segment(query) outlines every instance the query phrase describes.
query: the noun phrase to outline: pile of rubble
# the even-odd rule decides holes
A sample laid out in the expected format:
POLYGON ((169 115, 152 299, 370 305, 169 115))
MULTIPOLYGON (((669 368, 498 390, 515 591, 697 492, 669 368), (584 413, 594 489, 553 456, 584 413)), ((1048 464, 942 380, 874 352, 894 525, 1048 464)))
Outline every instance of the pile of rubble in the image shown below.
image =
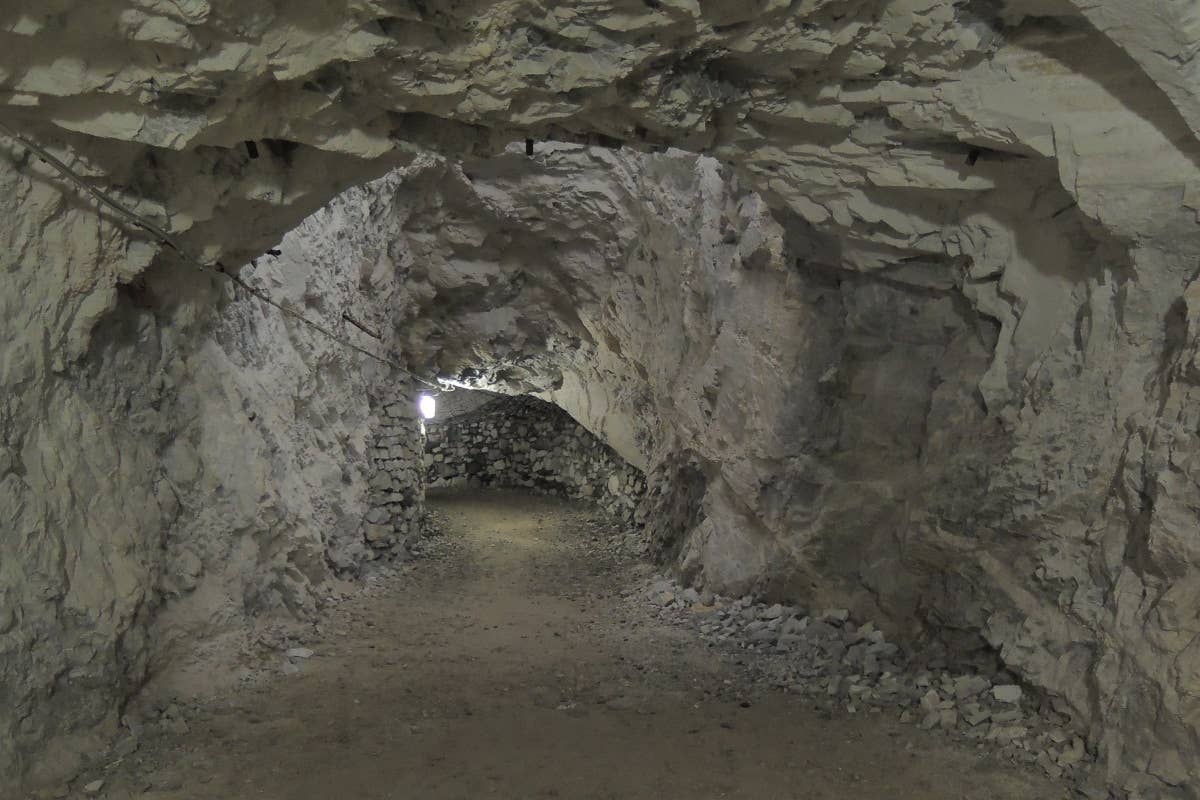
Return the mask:
POLYGON ((786 691, 810 697, 824 709, 840 708, 848 713, 892 714, 927 729, 939 729, 956 739, 972 741, 1018 763, 1038 766, 1050 777, 1082 780, 1091 757, 1081 736, 1070 728, 1070 718, 1043 705, 1005 674, 957 673, 946 668, 942 658, 918 658, 888 640, 872 622, 856 623, 845 608, 806 612, 788 605, 757 603, 750 596, 734 599, 682 587, 671 579, 655 576, 645 583, 637 600, 648 599, 662 620, 691 627, 720 651, 737 658, 761 680, 786 691))

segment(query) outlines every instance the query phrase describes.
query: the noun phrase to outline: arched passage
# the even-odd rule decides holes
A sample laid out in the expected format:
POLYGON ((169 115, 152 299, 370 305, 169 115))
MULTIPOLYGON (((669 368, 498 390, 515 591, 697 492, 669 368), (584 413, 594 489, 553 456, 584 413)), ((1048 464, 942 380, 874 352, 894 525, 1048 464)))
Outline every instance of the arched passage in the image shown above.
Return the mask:
MULTIPOLYGON (((400 320, 383 344, 433 375, 484 362, 514 384, 559 372, 562 385, 541 387, 617 449, 697 496, 693 535, 674 541, 681 568, 696 579, 879 606, 909 626, 996 647, 1013 670, 1067 705, 1121 782, 1189 783, 1193 581, 1189 300, 1196 253, 1196 152, 1187 58, 1160 34, 1194 27, 1182 10, 1158 3, 1134 20, 1112 4, 930 4, 618 4, 545 12, 523 4, 329 5, 188 3, 170 10, 68 1, 4 13, 6 96, 13 124, 204 255, 234 264, 266 253, 284 232, 344 188, 407 166, 399 180, 422 191, 409 229, 369 242, 330 217, 387 214, 388 201, 365 188, 309 225, 343 230, 288 261, 292 269, 242 273, 327 319, 400 320), (559 156, 549 139, 708 151, 729 169, 647 159, 559 156), (347 248, 364 256, 351 271, 321 272, 347 248), (554 215, 553 194, 566 188, 576 220, 554 215), (510 212, 542 212, 552 232, 510 212), (556 259, 540 244, 576 243, 556 259), (648 242, 642 264, 623 259, 648 242), (1137 702, 1112 702, 1134 685, 1137 702)), ((311 613, 310 585, 331 564, 351 572, 368 559, 359 508, 321 498, 364 489, 372 397, 398 378, 270 317, 65 193, 58 177, 14 144, 4 174, 4 447, 0 460, 6 522, 2 669, 9 700, 0 753, 21 775, 56 762, 41 751, 90 752, 118 731, 121 705, 175 645, 211 634, 212 608, 173 602, 204 585, 205 564, 221 565, 223 592, 213 603, 311 613), (336 385, 364 402, 331 402, 336 385)))

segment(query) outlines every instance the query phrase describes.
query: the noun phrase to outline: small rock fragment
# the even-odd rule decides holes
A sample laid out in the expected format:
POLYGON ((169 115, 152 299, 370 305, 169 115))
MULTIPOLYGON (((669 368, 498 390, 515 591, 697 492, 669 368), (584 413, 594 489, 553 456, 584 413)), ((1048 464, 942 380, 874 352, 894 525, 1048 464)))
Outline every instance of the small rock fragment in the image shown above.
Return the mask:
POLYGON ((1080 762, 1085 756, 1085 747, 1082 739, 1078 737, 1074 737, 1069 748, 1065 749, 1057 758, 1057 763, 1064 767, 1071 766, 1080 762))
POLYGON ((1023 695, 1023 691, 1019 686, 1010 684, 994 686, 992 692, 994 699, 998 702, 1013 704, 1020 702, 1023 695))
POLYGON ((784 610, 782 604, 776 604, 759 612, 759 618, 765 620, 770 620, 777 619, 783 616, 784 610))
POLYGON ((839 625, 848 621, 850 612, 846 609, 826 609, 821 616, 823 621, 839 625))
POLYGON ((954 693, 956 698, 960 700, 966 700, 974 697, 986 691, 991 685, 987 679, 977 675, 972 675, 968 676, 960 676, 954 680, 954 693))

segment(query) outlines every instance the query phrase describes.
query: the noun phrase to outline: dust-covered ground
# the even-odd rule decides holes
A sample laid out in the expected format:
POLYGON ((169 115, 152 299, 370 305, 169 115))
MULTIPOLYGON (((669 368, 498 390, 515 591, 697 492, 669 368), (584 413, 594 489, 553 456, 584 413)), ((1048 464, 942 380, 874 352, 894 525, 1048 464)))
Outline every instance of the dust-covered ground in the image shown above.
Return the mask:
POLYGON ((590 509, 543 497, 504 492, 431 494, 443 536, 433 553, 390 580, 337 606, 290 657, 284 670, 219 696, 181 701, 169 725, 158 725, 107 771, 82 776, 66 794, 113 798, 325 800, 495 798, 831 800, 1022 800, 1070 797, 1066 786, 885 714, 851 716, 822 710, 810 700, 771 688, 687 628, 662 621, 643 595, 650 569, 629 555, 619 532, 590 509))

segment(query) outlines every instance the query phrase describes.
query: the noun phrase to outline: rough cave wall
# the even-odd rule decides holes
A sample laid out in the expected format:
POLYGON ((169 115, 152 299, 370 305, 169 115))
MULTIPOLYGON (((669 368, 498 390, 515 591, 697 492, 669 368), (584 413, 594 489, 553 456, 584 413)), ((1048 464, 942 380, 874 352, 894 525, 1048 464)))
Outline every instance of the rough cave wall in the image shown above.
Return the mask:
MULTIPOLYGON (((982 472, 1003 443, 978 396, 977 386, 990 369, 1000 326, 949 290, 854 276, 814 259, 822 244, 801 222, 791 232, 715 161, 680 155, 640 156, 544 144, 532 161, 520 151, 483 162, 435 166, 413 175, 397 196, 397 213, 404 217, 414 306, 408 351, 414 360, 435 359, 444 371, 456 363, 493 365, 488 373, 469 368, 462 377, 492 385, 533 385, 649 469, 651 493, 669 508, 677 491, 692 497, 703 513, 684 515, 684 529, 651 520, 662 544, 691 579, 725 592, 766 591, 804 602, 838 599, 885 606, 895 623, 912 630, 941 599, 927 578, 942 575, 955 556, 935 545, 905 565, 896 527, 919 493, 959 514, 983 501, 982 472)), ((932 273, 941 265, 913 264, 932 273)))
POLYGON ((637 512, 645 487, 644 477, 567 414, 551 404, 533 397, 497 398, 475 409, 426 422, 426 485, 430 487, 476 485, 520 488, 591 502, 630 524, 639 521, 637 512))
MULTIPOLYGON (((578 340, 596 355, 595 367, 564 370, 555 398, 634 463, 662 452, 664 509, 679 490, 702 497, 706 515, 678 549, 692 575, 718 581, 770 574, 779 591, 898 596, 934 629, 984 635, 1015 671, 1061 697, 1089 730, 1117 782, 1196 784, 1200 576, 1196 546, 1196 302, 1200 18, 1189 5, 1161 0, 1027 3, 856 0, 604 2, 543 8, 523 2, 189 0, 185 3, 57 0, 0 12, 0 91, 7 118, 209 258, 248 261, 340 190, 406 163, 424 147, 479 156, 527 136, 704 150, 720 159, 777 214, 791 270, 780 270, 770 241, 740 235, 750 270, 699 276, 713 285, 666 309, 689 331, 709 331, 690 364, 753 343, 753 359, 711 358, 723 390, 681 392, 680 425, 638 424, 624 409, 678 389, 639 340, 592 345, 626 323, 622 299, 606 327, 570 315, 571 299, 609 296, 572 276, 539 288, 535 269, 523 278, 572 333, 550 340, 516 314, 480 332, 481 353, 426 352, 424 364, 454 373, 493 352, 496 377, 524 381, 519 354, 549 343, 568 362, 578 340), (744 429, 725 428, 739 396, 761 407, 744 429), (858 348, 825 347, 848 324, 858 348), (849 496, 876 515, 863 531, 849 496), (872 560, 881 539, 902 561, 872 560), (824 372, 811 369, 825 351, 838 355, 824 372), (903 365, 916 356, 926 388, 903 365), (879 429, 862 411, 877 405, 879 429)), ((0 507, 10 534, 0 545, 0 669, 6 709, 0 758, 23 765, 41 744, 77 735, 66 750, 97 746, 144 666, 161 572, 177 572, 158 544, 177 512, 159 476, 160 444, 187 425, 161 414, 196 380, 160 356, 198 345, 184 334, 218 316, 222 296, 207 279, 183 279, 169 257, 60 190, 60 181, 14 146, 3 169, 0 507), (150 308, 130 312, 140 285, 157 287, 150 308)), ((514 287, 479 258, 457 262, 462 309, 514 287)), ((236 481, 211 481, 243 522, 258 515, 257 479, 227 465, 236 481)), ((250 573, 268 575, 290 549, 273 538, 232 554, 250 573)), ((447 218, 430 250, 468 248, 479 224, 447 218)), ((242 398, 232 393, 224 407, 191 423, 218 440, 242 398)), ((677 298, 679 282, 650 283, 618 286, 620 297, 677 298)), ((493 203, 456 180, 447 185, 471 216, 493 203)), ((341 387, 296 386, 315 404, 341 387)), ((267 580, 258 597, 296 597, 267 580)), ((668 227, 647 217, 634 231, 668 227)))
MULTIPOLYGON (((4 402, 0 556, 0 795, 15 790, 13 783, 61 780, 113 739, 132 694, 171 694, 201 672, 234 679, 237 664, 212 665, 205 649, 225 638, 254 651, 254 620, 306 618, 317 609, 334 574, 353 575, 379 553, 364 540, 364 514, 372 472, 368 450, 380 420, 373 412, 404 376, 359 357, 212 278, 178 265, 161 264, 116 290, 101 288, 106 276, 91 264, 122 263, 140 250, 105 221, 83 211, 42 175, 5 170, 7 218, 23 223, 7 242, 1 292, 8 343, 3 360, 9 391, 4 402), (62 338, 82 296, 100 305, 74 345, 62 338), (65 277, 45 271, 57 264, 80 282, 79 295, 62 295, 65 277), (60 354, 58 369, 45 369, 37 354, 43 345, 60 354)), ((363 320, 388 306, 396 276, 385 256, 312 233, 331 225, 353 230, 368 225, 373 195, 361 191, 303 225, 253 269, 273 294, 312 315, 352 306, 363 320), (344 270, 327 269, 333 251, 344 270)))
MULTIPOLYGON (((209 358, 184 360, 173 379, 174 414, 167 413, 160 435, 170 440, 161 458, 180 505, 176 523, 165 532, 167 570, 190 575, 180 587, 169 584, 152 617, 145 698, 176 691, 213 666, 204 654, 214 640, 254 638, 256 620, 310 619, 339 577, 356 577, 374 561, 404 557, 423 520, 422 443, 410 376, 395 367, 397 342, 390 336, 379 344, 343 318, 344 314, 386 338, 391 307, 403 293, 403 276, 383 245, 360 232, 386 230, 390 220, 390 194, 405 178, 403 171, 344 193, 335 204, 312 215, 246 269, 274 298, 381 356, 387 363, 362 357, 286 315, 207 277, 200 280, 226 297, 217 320, 206 314, 178 332, 209 358)), ((156 294, 152 284, 142 303, 163 318, 159 325, 169 331, 180 327, 176 298, 156 294)), ((180 267, 164 266, 154 274, 164 287, 179 282, 180 267)), ((121 385, 121 367, 95 366, 99 379, 121 385)))
MULTIPOLYGON (((542 389, 595 431, 628 431, 634 458, 651 467, 648 483, 657 509, 648 519, 660 539, 685 536, 659 545, 692 579, 723 589, 755 588, 811 603, 843 598, 911 633, 921 625, 961 649, 995 646, 1009 665, 1046 664, 1047 683, 1081 725, 1102 736, 1091 693, 1075 680, 1081 657, 1070 628, 1039 628, 1032 620, 1057 613, 1060 590, 1043 606, 1010 565, 1031 559, 1029 537, 986 528, 1011 516, 1013 495, 999 490, 1027 467, 1007 456, 1015 429, 989 412, 985 396, 1003 326, 935 277, 954 262, 908 262, 904 279, 858 275, 826 263, 828 243, 795 219, 778 220, 716 162, 673 155, 648 157, 541 144, 532 163, 520 147, 500 158, 414 170, 396 198, 412 304, 405 312, 409 357, 443 371, 485 385, 542 389)), ((1111 242, 1057 208, 1053 231, 1043 222, 1016 227, 1063 274, 1083 274, 1086 261, 1110 254, 1111 242)), ((1019 192, 1036 196, 1054 184, 1036 164, 1016 165, 1028 174, 1019 192)), ((1032 587, 1049 595, 1045 563, 1030 567, 1032 587)), ((1088 336, 1064 325, 1058 333, 1071 349, 1088 336)), ((992 191, 983 202, 1002 207, 1020 202, 992 191)))

